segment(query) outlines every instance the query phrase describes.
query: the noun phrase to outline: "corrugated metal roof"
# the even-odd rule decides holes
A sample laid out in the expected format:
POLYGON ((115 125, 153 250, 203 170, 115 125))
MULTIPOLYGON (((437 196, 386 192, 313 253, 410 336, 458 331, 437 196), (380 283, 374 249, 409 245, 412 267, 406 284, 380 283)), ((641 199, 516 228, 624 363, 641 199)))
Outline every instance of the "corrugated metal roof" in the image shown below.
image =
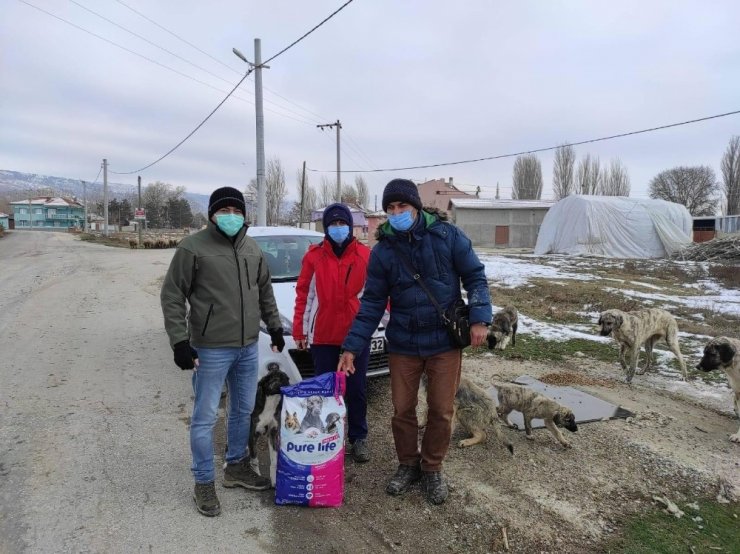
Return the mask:
POLYGON ((450 203, 457 208, 480 209, 548 209, 554 205, 556 201, 536 200, 527 200, 487 199, 475 198, 471 199, 467 198, 451 198, 450 203))

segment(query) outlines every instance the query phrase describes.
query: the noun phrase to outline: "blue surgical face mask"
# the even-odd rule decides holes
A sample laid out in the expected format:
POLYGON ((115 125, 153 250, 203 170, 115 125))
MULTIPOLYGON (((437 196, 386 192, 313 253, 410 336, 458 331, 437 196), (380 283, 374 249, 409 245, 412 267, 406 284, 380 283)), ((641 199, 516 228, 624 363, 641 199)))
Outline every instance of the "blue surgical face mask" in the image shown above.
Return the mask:
POLYGON ((227 236, 231 237, 235 236, 244 225, 244 218, 241 214, 224 214, 216 215, 216 224, 227 236))
POLYGON ((401 231, 408 231, 412 226, 414 222, 411 211, 406 211, 396 214, 388 214, 388 220, 391 226, 394 230, 401 231))
POLYGON ((346 240, 349 235, 349 226, 345 225, 333 225, 328 228, 328 234, 333 241, 338 244, 342 244, 346 240))

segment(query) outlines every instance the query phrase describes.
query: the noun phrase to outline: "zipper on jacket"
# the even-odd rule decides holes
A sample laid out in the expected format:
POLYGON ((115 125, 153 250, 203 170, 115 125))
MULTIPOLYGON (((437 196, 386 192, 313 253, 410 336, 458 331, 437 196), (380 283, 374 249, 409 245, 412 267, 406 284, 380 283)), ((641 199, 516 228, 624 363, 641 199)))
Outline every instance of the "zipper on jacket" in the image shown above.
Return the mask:
POLYGON ((246 273, 246 277, 248 288, 249 289, 251 289, 251 285, 248 267, 248 261, 246 257, 244 260, 245 269, 246 273))
POLYGON ((201 336, 205 336, 206 331, 210 318, 212 314, 214 305, 210 303, 209 311, 208 309, 206 320, 203 327, 202 331, 201 336))
POLYGON ((353 264, 350 264, 350 265, 347 272, 345 280, 345 287, 348 283, 349 278, 353 267, 353 264))
POLYGON ((237 251, 236 244, 232 244, 233 251, 235 259, 237 270, 237 278, 239 285, 240 305, 241 327, 241 331, 240 340, 241 346, 244 346, 244 306, 243 291, 242 287, 241 278, 240 266, 238 262, 238 256, 237 251))
POLYGON ((197 270, 198 269, 197 262, 197 258, 194 257, 193 262, 192 274, 191 283, 186 296, 189 300, 192 293, 195 285, 197 270))

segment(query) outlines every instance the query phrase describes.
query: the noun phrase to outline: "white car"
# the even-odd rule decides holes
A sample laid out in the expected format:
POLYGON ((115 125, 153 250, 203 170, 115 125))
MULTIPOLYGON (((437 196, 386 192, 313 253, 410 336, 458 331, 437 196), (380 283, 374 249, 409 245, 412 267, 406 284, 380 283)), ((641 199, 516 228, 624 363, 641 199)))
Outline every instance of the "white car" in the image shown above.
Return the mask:
MULTIPOLYGON (((306 350, 298 350, 292 336, 292 325, 296 293, 296 284, 301 268, 302 259, 310 245, 321 242, 325 238, 322 233, 291 227, 264 227, 250 226, 247 234, 254 239, 265 254, 271 273, 273 290, 280 315, 286 344, 282 353, 273 353, 270 345, 271 340, 264 322, 261 323, 261 332, 259 338, 259 373, 260 377, 266 373, 269 365, 275 363, 289 376, 291 383, 297 382, 304 378, 313 376, 314 368, 310 352, 306 350)), ((371 341, 367 377, 385 375, 389 373, 387 347, 385 337, 385 326, 388 316, 387 311, 371 341)))

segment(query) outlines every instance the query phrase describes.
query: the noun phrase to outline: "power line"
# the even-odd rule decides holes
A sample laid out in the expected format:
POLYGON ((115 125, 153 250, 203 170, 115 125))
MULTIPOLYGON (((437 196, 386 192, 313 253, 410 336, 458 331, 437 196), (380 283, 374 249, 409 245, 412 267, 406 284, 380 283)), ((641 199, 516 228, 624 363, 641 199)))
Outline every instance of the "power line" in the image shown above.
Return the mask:
POLYGON ((149 22, 163 30, 194 49, 230 70, 240 75, 241 75, 241 72, 221 61, 178 35, 172 31, 166 28, 130 6, 121 0, 115 0, 120 4, 149 22))
POLYGON ((219 104, 212 110, 206 118, 193 129, 189 134, 170 150, 159 158, 151 163, 141 168, 132 171, 124 172, 120 172, 110 171, 114 174, 123 175, 137 173, 145 170, 159 162, 171 154, 185 142, 207 122, 210 118, 226 101, 231 95, 242 83, 253 69, 250 69, 219 104))
POLYGON ((260 64, 263 66, 278 57, 298 43, 311 34, 329 20, 342 10, 354 0, 349 0, 345 3, 310 30, 290 44, 274 55, 260 64))
POLYGON ((95 178, 91 183, 91 185, 93 185, 97 183, 98 179, 99 178, 103 168, 101 163, 101 165, 99 171, 96 177, 95 178))
MULTIPOLYGON (((513 157, 523 155, 555 150, 562 147, 575 146, 604 141, 676 127, 734 115, 740 114, 740 110, 699 118, 691 120, 659 126, 641 130, 617 134, 604 137, 547 147, 505 154, 472 159, 441 163, 394 168, 388 168, 368 170, 341 170, 345 173, 366 173, 410 170, 458 165, 513 157)), ((310 171, 317 172, 330 172, 335 170, 321 170, 306 168, 310 171)))

